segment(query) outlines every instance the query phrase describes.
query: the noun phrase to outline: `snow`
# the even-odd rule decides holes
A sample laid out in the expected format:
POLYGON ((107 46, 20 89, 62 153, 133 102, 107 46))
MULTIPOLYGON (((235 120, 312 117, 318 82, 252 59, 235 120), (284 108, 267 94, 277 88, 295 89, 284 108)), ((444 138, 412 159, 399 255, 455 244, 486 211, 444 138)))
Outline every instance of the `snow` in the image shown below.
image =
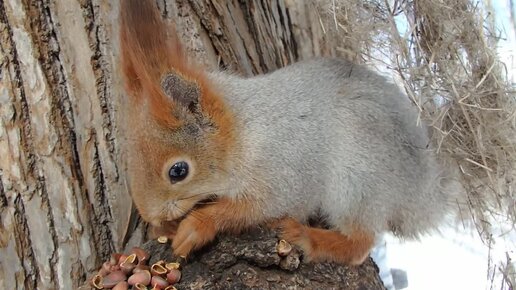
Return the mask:
POLYGON ((415 289, 422 290, 439 289, 443 290, 450 289, 486 289, 487 285, 487 260, 488 254, 487 247, 474 238, 470 235, 456 232, 450 228, 445 236, 441 237, 436 235, 425 238, 418 242, 401 242, 392 237, 386 237, 387 245, 387 264, 390 268, 401 269, 407 272, 408 287, 404 289, 410 290, 415 289))

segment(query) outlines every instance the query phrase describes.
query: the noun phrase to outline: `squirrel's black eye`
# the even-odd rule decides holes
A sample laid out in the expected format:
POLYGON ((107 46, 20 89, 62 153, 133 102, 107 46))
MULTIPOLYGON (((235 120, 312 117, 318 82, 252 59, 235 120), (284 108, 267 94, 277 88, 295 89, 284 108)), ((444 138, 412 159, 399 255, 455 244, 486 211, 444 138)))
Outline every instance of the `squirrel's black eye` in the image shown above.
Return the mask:
POLYGON ((183 160, 172 165, 170 169, 169 170, 169 177, 172 183, 175 183, 180 181, 186 178, 188 174, 188 170, 189 168, 188 163, 184 162, 183 160))

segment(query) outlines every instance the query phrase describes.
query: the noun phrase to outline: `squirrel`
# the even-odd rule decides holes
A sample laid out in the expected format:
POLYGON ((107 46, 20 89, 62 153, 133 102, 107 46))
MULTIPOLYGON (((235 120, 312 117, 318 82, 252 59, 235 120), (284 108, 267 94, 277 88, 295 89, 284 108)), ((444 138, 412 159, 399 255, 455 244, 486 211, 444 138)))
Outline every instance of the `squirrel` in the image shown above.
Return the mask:
POLYGON ((369 68, 337 58, 317 58, 301 61, 262 75, 243 77, 223 71, 211 71, 190 60, 175 30, 164 23, 154 0, 121 0, 120 31, 121 71, 128 104, 127 173, 132 198, 141 217, 151 225, 162 230, 174 223, 180 224, 173 230, 172 251, 175 256, 185 257, 209 243, 220 233, 237 233, 254 226, 266 224, 279 230, 279 237, 302 248, 305 261, 325 261, 356 265, 363 263, 381 235, 389 231, 404 239, 417 238, 438 228, 451 209, 454 194, 439 182, 447 175, 432 149, 427 126, 417 124, 418 110, 401 92, 399 88, 369 68), (323 228, 310 226, 306 221, 318 213, 329 227, 323 228), (212 202, 202 202, 213 197, 212 202))

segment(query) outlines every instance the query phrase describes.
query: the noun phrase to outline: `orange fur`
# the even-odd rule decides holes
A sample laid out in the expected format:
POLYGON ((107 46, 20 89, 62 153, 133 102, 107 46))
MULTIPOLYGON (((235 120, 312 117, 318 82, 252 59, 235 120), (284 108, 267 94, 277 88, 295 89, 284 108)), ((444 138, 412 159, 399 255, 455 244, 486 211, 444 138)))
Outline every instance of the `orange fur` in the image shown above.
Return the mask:
POLYGON ((180 224, 172 244, 175 256, 185 257, 194 250, 203 246, 213 240, 218 232, 230 232, 237 233, 251 226, 261 223, 263 218, 257 202, 249 200, 233 200, 229 198, 221 198, 215 203, 202 207, 191 212, 180 224))
POLYGON ((348 236, 336 231, 322 229, 306 226, 291 218, 286 218, 275 222, 271 226, 281 230, 280 237, 285 240, 300 247, 303 251, 306 260, 316 262, 330 261, 353 265, 358 265, 363 263, 374 245, 374 235, 359 229, 352 230, 348 236))
POLYGON ((161 79, 168 73, 176 73, 186 80, 196 82, 199 86, 201 93, 201 110, 216 123, 222 131, 220 135, 228 140, 232 139, 233 119, 229 109, 225 105, 214 86, 207 79, 202 68, 190 63, 174 27, 167 27, 158 12, 155 1, 149 0, 121 0, 121 15, 120 33, 121 51, 121 61, 125 86, 137 105, 142 103, 144 95, 149 102, 155 119, 169 128, 179 127, 183 122, 173 116, 174 103, 161 89, 161 79))
POLYGON ((168 101, 166 95, 161 91, 159 84, 162 76, 169 70, 175 68, 181 70, 184 66, 181 60, 183 56, 181 47, 177 46, 172 49, 171 43, 167 43, 165 27, 160 20, 155 5, 151 1, 129 0, 122 0, 120 9, 121 13, 120 37, 121 60, 126 90, 140 106, 144 99, 142 94, 146 93, 153 112, 156 118, 167 125, 175 127, 181 124, 179 120, 172 118, 172 103, 168 101))
MULTIPOLYGON (((120 35, 121 65, 125 89, 129 96, 128 136, 128 174, 131 178, 131 189, 133 198, 140 214, 147 222, 157 225, 167 219, 166 214, 159 216, 156 209, 152 204, 161 203, 180 197, 186 192, 195 192, 195 182, 172 189, 170 182, 164 174, 168 165, 167 161, 179 156, 185 156, 193 160, 196 166, 195 181, 202 181, 212 174, 208 166, 214 162, 223 170, 225 163, 236 150, 235 123, 231 110, 227 107, 214 84, 210 82, 202 69, 189 61, 174 28, 167 26, 158 11, 155 0, 121 0, 120 15, 120 35), (191 146, 185 149, 183 145, 193 140, 184 140, 185 136, 178 137, 175 132, 187 122, 176 114, 180 109, 181 103, 175 101, 173 96, 166 95, 161 86, 162 78, 171 72, 186 81, 196 83, 200 90, 199 104, 203 118, 209 119, 216 129, 215 133, 205 135, 205 144, 210 144, 210 148, 191 146), (180 140, 181 144, 170 140, 180 140)), ((188 199, 192 204, 182 205, 186 207, 192 206, 196 199, 188 199)))

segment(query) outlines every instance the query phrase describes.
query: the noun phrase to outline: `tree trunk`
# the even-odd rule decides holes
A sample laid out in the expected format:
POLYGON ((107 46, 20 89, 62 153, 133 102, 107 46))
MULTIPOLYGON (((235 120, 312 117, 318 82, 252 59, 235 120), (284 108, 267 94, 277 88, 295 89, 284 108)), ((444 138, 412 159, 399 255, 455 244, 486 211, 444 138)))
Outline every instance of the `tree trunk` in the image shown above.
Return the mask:
MULTIPOLYGON (((123 140, 123 95, 118 64, 118 1, 82 0, 0 0, 1 71, 0 104, 0 289, 77 289, 113 252, 145 242, 145 225, 140 222, 131 202, 124 173, 124 158, 119 146, 123 140)), ((229 68, 245 75, 262 73, 281 67, 294 61, 318 55, 333 55, 333 45, 325 40, 315 9, 303 1, 273 0, 267 1, 159 0, 162 16, 175 21, 190 54, 210 67, 229 68)))

